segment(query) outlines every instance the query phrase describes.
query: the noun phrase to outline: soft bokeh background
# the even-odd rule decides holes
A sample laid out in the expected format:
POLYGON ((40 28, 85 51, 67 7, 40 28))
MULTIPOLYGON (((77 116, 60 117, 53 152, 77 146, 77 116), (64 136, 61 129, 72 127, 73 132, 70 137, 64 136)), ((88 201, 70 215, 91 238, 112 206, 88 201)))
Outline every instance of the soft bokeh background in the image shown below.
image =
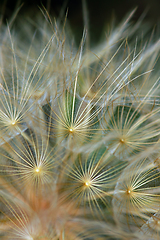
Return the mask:
MULTIPOLYGON (((135 14, 131 21, 136 21, 145 11, 146 13, 145 20, 154 27, 159 26, 160 16, 159 12, 160 8, 160 1, 158 0, 111 0, 86 0, 88 12, 89 26, 91 44, 95 44, 100 40, 102 36, 102 32, 106 31, 112 19, 116 19, 115 24, 119 23, 127 13, 137 7, 136 13, 135 14)), ((31 17, 36 14, 37 11, 39 11, 38 6, 42 7, 43 4, 48 10, 51 16, 59 16, 63 6, 66 12, 68 8, 68 21, 72 29, 77 43, 79 42, 81 38, 84 25, 83 17, 83 13, 82 0, 35 0, 0 0, 0 9, 1 17, 3 14, 3 21, 6 22, 12 15, 15 9, 23 3, 19 14, 23 15, 30 15, 31 17)))

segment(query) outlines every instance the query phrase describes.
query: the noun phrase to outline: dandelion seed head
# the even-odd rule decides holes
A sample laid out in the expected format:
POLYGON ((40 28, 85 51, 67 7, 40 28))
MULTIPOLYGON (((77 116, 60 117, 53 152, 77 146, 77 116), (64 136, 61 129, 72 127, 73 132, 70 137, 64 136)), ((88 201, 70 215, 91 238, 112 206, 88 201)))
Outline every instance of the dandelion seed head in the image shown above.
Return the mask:
MULTIPOLYGON (((159 54, 160 48, 160 42, 149 46, 142 47, 138 39, 133 43, 132 37, 138 25, 132 29, 127 24, 134 11, 130 15, 119 27, 109 34, 103 44, 90 51, 87 36, 87 24, 79 48, 75 48, 65 30, 65 23, 62 31, 59 20, 55 26, 46 9, 41 9, 45 17, 51 25, 48 29, 46 24, 36 23, 35 27, 39 26, 31 41, 21 42, 23 35, 18 38, 19 34, 13 34, 8 25, 9 39, 9 45, 5 43, 6 36, 1 43, 0 60, 3 63, 0 70, 0 131, 1 135, 0 166, 0 220, 1 224, 0 235, 4 239, 12 238, 12 232, 17 238, 27 240, 68 239, 72 240, 93 239, 114 239, 120 235, 126 239, 131 239, 130 232, 148 229, 146 233, 152 239, 148 233, 154 231, 159 234, 160 216, 160 173, 159 146, 160 132, 159 117, 160 111, 159 88, 160 84, 159 73, 154 75, 155 60, 159 54), (149 78, 152 71, 153 78, 149 78), (106 224, 108 230, 104 230, 106 224), (110 228, 113 223, 117 224, 110 228), (93 236, 95 230, 97 235, 93 236), (152 147, 148 151, 148 146, 152 147), (104 233, 109 230, 109 234, 104 233)), ((25 30, 32 34, 28 26, 25 30)))

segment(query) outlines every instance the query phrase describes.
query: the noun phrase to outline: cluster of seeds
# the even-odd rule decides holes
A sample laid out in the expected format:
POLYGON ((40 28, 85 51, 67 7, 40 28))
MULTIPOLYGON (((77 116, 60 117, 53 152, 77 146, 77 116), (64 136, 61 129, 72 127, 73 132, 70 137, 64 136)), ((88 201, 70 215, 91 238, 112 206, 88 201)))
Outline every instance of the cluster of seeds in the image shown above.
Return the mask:
POLYGON ((33 21, 27 22, 19 20, 15 29, 10 22, 7 26, 1 26, 0 59, 0 238, 16 240, 88 240, 121 239, 158 240, 160 236, 160 155, 159 151, 160 143, 160 77, 158 67, 159 59, 160 41, 155 41, 151 38, 145 42, 145 30, 143 37, 137 35, 141 26, 140 20, 135 26, 130 26, 129 21, 132 16, 133 12, 116 28, 110 31, 103 43, 91 50, 87 43, 88 33, 85 29, 78 49, 75 45, 66 24, 66 20, 61 28, 59 21, 53 22, 47 12, 43 10, 43 15, 38 17, 33 21))

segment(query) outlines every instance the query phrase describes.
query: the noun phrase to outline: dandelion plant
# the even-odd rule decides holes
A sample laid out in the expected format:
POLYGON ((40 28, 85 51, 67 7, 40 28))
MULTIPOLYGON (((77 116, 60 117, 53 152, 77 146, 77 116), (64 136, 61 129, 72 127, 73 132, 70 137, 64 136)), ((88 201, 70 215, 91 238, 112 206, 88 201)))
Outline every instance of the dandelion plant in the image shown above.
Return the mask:
POLYGON ((54 20, 43 6, 33 20, 22 20, 14 27, 14 23, 1 24, 0 63, 0 238, 16 240, 90 240, 115 239, 148 239, 158 240, 160 236, 160 158, 159 150, 160 144, 160 104, 159 93, 160 89, 159 64, 160 41, 149 38, 138 34, 142 28, 140 19, 134 26, 130 22, 135 11, 131 12, 120 24, 107 34, 103 42, 95 48, 89 48, 89 35, 86 22, 79 47, 75 44, 67 23, 67 13, 63 23, 58 20, 54 20))

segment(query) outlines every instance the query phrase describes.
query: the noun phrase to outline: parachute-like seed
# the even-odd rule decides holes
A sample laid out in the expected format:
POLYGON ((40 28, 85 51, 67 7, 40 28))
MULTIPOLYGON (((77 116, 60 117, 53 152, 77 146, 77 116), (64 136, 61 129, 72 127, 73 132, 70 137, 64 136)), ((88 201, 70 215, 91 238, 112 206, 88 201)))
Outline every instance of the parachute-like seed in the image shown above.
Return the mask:
POLYGON ((160 174, 155 165, 147 159, 140 158, 127 166, 123 171, 120 177, 117 182, 115 189, 113 200, 112 200, 115 219, 120 226, 131 231, 134 231, 142 227, 145 223, 151 216, 159 211, 160 203, 160 187, 159 189, 160 174))
POLYGON ((110 204, 110 198, 113 194, 114 190, 114 186, 119 175, 122 170, 126 165, 123 163, 116 164, 117 159, 104 151, 105 152, 97 152, 92 154, 91 156, 79 155, 76 158, 74 155, 74 161, 73 163, 67 160, 67 162, 62 172, 59 184, 60 188, 59 190, 61 195, 62 201, 72 202, 73 207, 84 209, 87 215, 90 210, 93 215, 100 215, 107 218, 107 207, 109 210, 110 204))

